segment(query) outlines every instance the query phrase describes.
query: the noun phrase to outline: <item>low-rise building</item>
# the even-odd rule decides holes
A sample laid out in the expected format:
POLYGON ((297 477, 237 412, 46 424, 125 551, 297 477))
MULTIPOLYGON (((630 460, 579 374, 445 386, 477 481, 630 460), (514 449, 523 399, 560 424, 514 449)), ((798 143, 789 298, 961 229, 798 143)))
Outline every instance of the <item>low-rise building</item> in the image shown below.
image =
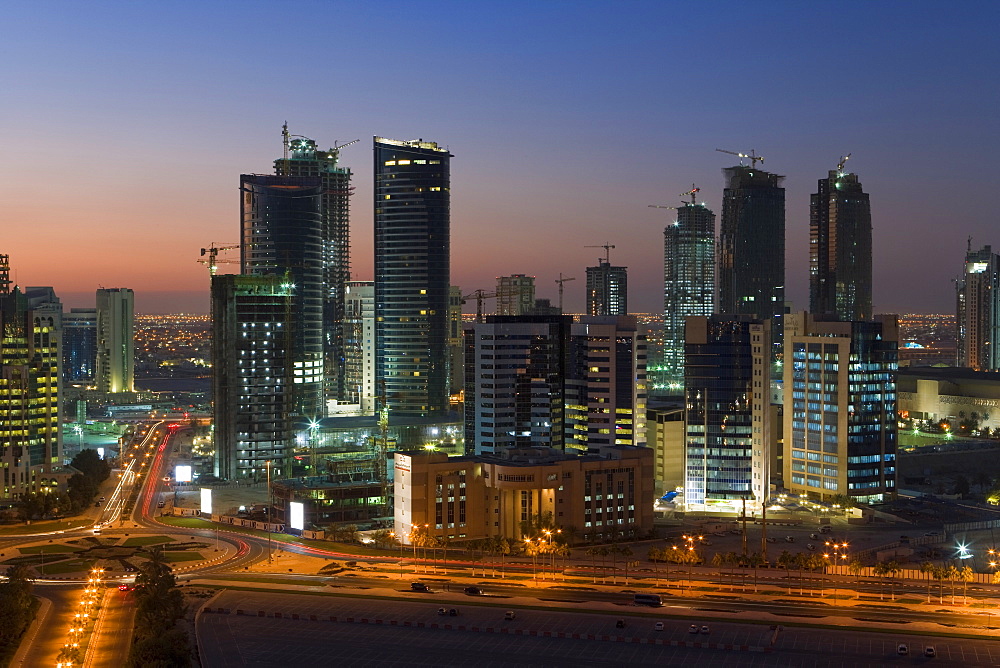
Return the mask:
POLYGON ((586 539, 597 541, 644 536, 652 529, 654 492, 653 451, 645 447, 611 446, 581 456, 546 447, 511 448, 494 455, 450 457, 430 450, 395 453, 395 531, 405 544, 411 544, 417 534, 456 540, 475 539, 496 536, 523 540, 525 527, 551 515, 552 524, 561 528, 570 543, 586 539))

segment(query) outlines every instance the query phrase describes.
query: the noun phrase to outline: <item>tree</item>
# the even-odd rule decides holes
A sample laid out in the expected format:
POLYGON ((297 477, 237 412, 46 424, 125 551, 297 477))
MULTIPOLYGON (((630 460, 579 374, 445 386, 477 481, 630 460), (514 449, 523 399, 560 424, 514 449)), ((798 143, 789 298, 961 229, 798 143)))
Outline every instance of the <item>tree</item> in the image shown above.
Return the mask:
POLYGON ((141 627, 154 630, 171 628, 182 615, 184 607, 181 593, 177 586, 171 567, 166 562, 161 548, 155 547, 148 551, 148 560, 139 566, 135 581, 137 605, 137 624, 141 627))
POLYGON ((848 565, 848 572, 855 576, 860 583, 860 577, 865 567, 863 563, 857 559, 853 559, 848 565))
POLYGON ((927 575, 927 602, 931 603, 931 582, 936 566, 930 561, 921 562, 919 569, 921 573, 927 575))
POLYGON ((616 546, 616 549, 620 555, 624 558, 625 568, 625 583, 627 587, 628 581, 628 575, 629 557, 633 556, 634 554, 633 550, 628 546, 616 546))
POLYGON ((971 566, 965 566, 958 570, 957 579, 964 584, 964 591, 963 596, 965 605, 968 605, 967 591, 969 582, 974 580, 975 576, 971 566))
POLYGON ((80 451, 71 462, 71 466, 93 480, 98 484, 107 479, 110 475, 111 469, 108 463, 102 459, 96 450, 88 448, 80 451))

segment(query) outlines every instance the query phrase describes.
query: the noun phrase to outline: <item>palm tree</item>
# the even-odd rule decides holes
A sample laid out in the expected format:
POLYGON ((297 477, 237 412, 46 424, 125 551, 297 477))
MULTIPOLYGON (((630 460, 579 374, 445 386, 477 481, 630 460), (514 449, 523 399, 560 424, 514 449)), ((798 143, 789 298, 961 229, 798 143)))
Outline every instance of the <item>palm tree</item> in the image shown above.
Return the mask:
POLYGON ((955 581, 959 578, 960 572, 952 563, 945 568, 946 576, 951 586, 952 592, 952 604, 955 605, 955 581))
POLYGON ((600 552, 600 546, 593 546, 586 549, 585 553, 591 557, 593 574, 594 574, 594 583, 597 584, 597 570, 596 559, 600 552))
POLYGON ((893 579, 890 580, 891 600, 894 601, 894 595, 895 577, 902 571, 901 565, 895 560, 891 560, 885 563, 885 571, 888 577, 893 579))
POLYGON ((860 577, 865 567, 863 563, 859 559, 854 559, 849 563, 848 568, 849 573, 856 576, 859 583, 860 581, 860 577))
POLYGON ((963 596, 965 605, 968 605, 967 588, 970 581, 974 580, 974 573, 971 567, 965 566, 958 570, 957 577, 960 581, 964 583, 964 591, 963 596))
POLYGON ((931 601, 931 582, 936 566, 930 561, 921 562, 919 569, 921 573, 927 575, 927 599, 928 605, 931 601))
POLYGON ((777 565, 781 568, 785 569, 786 573, 786 583, 788 587, 788 594, 791 595, 791 581, 789 575, 789 571, 795 561, 795 557, 786 550, 783 550, 777 561, 777 565))
POLYGON ((939 581, 939 603, 943 604, 943 589, 944 581, 948 576, 948 569, 943 566, 935 566, 933 572, 934 579, 939 581))
POLYGON ((633 556, 634 554, 633 550, 628 546, 615 546, 620 555, 624 557, 625 569, 625 585, 628 586, 628 575, 629 557, 633 556))

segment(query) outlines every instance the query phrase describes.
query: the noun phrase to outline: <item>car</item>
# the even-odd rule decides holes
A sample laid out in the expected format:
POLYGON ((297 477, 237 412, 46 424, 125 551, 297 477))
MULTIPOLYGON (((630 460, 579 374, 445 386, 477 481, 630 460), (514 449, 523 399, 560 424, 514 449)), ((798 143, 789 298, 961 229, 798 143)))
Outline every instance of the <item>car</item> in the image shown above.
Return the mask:
POLYGON ((106 498, 105 496, 101 496, 99 500, 99 501, 103 502, 107 499, 106 498))
POLYGON ((689 627, 688 632, 691 634, 695 634, 699 633, 699 629, 698 625, 692 623, 689 627))
POLYGON ((159 501, 157 507, 160 508, 164 508, 165 506, 165 502, 163 501, 159 501))
POLYGON ((414 582, 410 584, 411 591, 429 593, 430 589, 426 583, 420 582, 414 582))
POLYGON ((819 540, 819 535, 815 533, 810 533, 809 536, 810 539, 815 540, 819 540))
POLYGON ((475 586, 469 586, 464 589, 464 592, 468 595, 482 595, 484 591, 480 588, 475 586))
POLYGON ((120 591, 127 592, 133 591, 135 590, 135 586, 133 585, 125 584, 121 584, 118 588, 120 591))
POLYGON ((656 622, 654 625, 654 630, 657 631, 663 631, 664 629, 664 623, 662 622, 656 622))
POLYGON ((934 646, 927 645, 924 649, 924 656, 928 658, 932 658, 936 657, 936 651, 934 646))
POLYGON ((169 478, 171 477, 167 476, 163 478, 163 481, 169 483, 171 479, 169 478))
POLYGON ((94 503, 95 507, 99 507, 101 506, 101 502, 99 501, 98 501, 94 503))
POLYGON ((711 540, 705 539, 703 541, 702 539, 702 544, 707 546, 711 546, 712 544, 711 540))
POLYGON ((810 543, 811 544, 807 544, 806 546, 809 551, 813 551, 817 548, 816 547, 815 545, 810 543))
POLYGON ((786 536, 785 539, 786 542, 790 543, 794 543, 795 539, 793 536, 786 536))
POLYGON ((934 531, 924 533, 925 538, 926 537, 935 537, 940 535, 940 533, 935 531, 934 531))
POLYGON ((700 633, 705 634, 709 634, 710 630, 709 626, 703 624, 700 628, 700 633))
POLYGON ((907 656, 909 653, 908 645, 904 643, 899 643, 897 646, 897 655, 903 656, 907 656))
POLYGON ((458 616, 458 610, 454 608, 452 608, 448 610, 448 615, 453 617, 458 616))
POLYGON ((624 619, 618 619, 616 622, 616 628, 625 628, 626 624, 624 619))
POLYGON ((767 543, 775 543, 776 541, 777 540, 773 537, 767 537, 766 540, 767 543))
POLYGON ((92 530, 93 535, 101 535, 101 527, 97 526, 95 526, 92 530))
POLYGON ((443 616, 447 615, 447 611, 446 609, 442 607, 437 610, 437 614, 443 616))
POLYGON ((516 616, 514 611, 506 611, 505 614, 504 619, 507 620, 514 620, 516 616))

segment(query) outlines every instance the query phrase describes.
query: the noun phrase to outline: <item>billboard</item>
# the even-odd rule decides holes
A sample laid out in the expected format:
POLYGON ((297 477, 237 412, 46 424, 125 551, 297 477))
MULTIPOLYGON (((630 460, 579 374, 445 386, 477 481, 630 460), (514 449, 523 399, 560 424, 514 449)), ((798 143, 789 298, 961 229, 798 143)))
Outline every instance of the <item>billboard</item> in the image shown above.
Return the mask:
POLYGON ((202 514, 211 515, 212 511, 212 490, 209 488, 201 488, 201 510, 202 514))
POLYGON ((290 528, 298 530, 304 530, 304 504, 300 502, 289 502, 289 510, 290 528))
POLYGON ((192 465, 175 465, 175 481, 178 483, 192 482, 192 465))

